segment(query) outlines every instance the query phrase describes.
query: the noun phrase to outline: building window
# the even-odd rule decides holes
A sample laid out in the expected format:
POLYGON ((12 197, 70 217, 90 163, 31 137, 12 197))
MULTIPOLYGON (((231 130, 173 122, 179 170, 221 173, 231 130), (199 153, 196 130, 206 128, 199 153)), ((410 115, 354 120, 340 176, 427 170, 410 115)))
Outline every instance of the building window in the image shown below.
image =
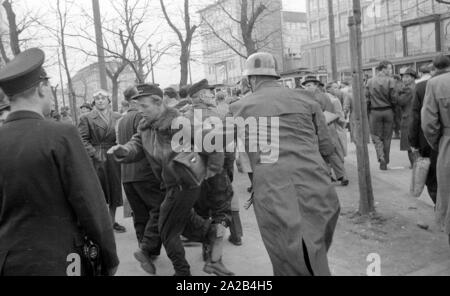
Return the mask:
POLYGON ((365 6, 362 10, 363 26, 363 30, 369 30, 374 28, 375 22, 375 17, 374 6, 372 5, 368 5, 370 6, 365 6))
POLYGON ((407 54, 409 56, 425 53, 437 52, 436 45, 436 23, 433 22, 431 23, 422 24, 406 27, 407 54))
POLYGON ((321 39, 325 39, 329 37, 329 26, 328 19, 324 19, 320 20, 320 37, 321 39))
POLYGON ((450 51, 450 18, 449 18, 442 21, 441 29, 442 35, 442 50, 445 51, 450 51))
POLYGON ((402 11, 403 15, 402 18, 403 20, 407 20, 417 18, 417 0, 402 0, 402 11))
POLYGON ((348 27, 348 14, 346 13, 341 13, 339 16, 339 24, 340 30, 339 28, 340 34, 341 35, 347 35, 349 30, 348 27))
POLYGON ((319 37, 319 24, 316 20, 315 22, 311 22, 310 24, 311 40, 313 41, 318 39, 319 37))

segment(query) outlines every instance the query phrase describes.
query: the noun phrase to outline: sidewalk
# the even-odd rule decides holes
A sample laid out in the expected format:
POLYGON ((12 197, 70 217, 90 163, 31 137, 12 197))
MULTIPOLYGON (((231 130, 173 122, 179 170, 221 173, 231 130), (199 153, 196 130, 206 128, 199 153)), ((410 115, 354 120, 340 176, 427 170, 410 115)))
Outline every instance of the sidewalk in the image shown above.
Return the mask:
MULTIPOLYGON (((341 203, 342 211, 335 235, 334 243, 329 255, 330 266, 335 276, 346 276, 350 275, 365 276, 368 267, 367 256, 373 253, 379 254, 381 258, 381 275, 450 275, 450 249, 447 236, 440 232, 434 222, 433 206, 426 192, 419 200, 409 196, 411 172, 408 168, 409 164, 406 152, 399 152, 399 140, 393 142, 391 171, 383 172, 379 171, 374 150, 370 144, 372 176, 377 210, 380 217, 369 222, 363 222, 352 216, 358 208, 359 195, 357 178, 356 155, 355 147, 350 143, 346 166, 351 183, 349 187, 337 189, 341 203), (417 226, 418 222, 431 226, 427 231, 417 226)), ((239 276, 273 276, 271 264, 260 235, 253 210, 247 211, 243 209, 240 213, 244 228, 244 244, 241 248, 233 246, 227 242, 224 251, 224 263, 239 276)), ((131 219, 124 220, 119 218, 119 222, 124 224, 129 231, 125 234, 116 235, 121 264, 118 272, 119 276, 146 276, 132 255, 137 246, 131 219)), ((200 245, 186 248, 186 254, 193 276, 204 276, 200 245)), ((241 199, 242 206, 248 198, 246 189, 249 185, 248 176, 236 173, 235 191, 241 199)), ((164 252, 156 263, 158 276, 171 276, 174 272, 169 260, 164 252)))

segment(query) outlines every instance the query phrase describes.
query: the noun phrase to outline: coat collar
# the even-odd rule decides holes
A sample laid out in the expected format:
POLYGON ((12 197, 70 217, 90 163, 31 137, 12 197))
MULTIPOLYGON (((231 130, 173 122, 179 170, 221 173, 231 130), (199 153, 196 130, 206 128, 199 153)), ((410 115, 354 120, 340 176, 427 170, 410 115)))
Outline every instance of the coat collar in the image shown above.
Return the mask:
POLYGON ((45 118, 39 114, 33 111, 16 111, 9 114, 5 122, 5 123, 22 120, 29 119, 41 120, 45 120, 45 118))
POLYGON ((280 84, 276 81, 260 81, 256 86, 254 92, 258 91, 264 88, 272 87, 276 87, 281 88, 280 84))
POLYGON ((100 115, 98 110, 94 108, 94 110, 89 113, 89 115, 93 120, 94 124, 103 129, 108 129, 108 125, 107 122, 104 121, 101 115, 100 115))

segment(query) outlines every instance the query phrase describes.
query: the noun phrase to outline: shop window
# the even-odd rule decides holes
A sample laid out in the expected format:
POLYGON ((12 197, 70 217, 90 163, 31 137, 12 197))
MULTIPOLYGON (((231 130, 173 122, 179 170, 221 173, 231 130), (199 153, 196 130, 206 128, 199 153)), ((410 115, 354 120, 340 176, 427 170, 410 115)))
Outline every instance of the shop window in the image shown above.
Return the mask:
POLYGON ((436 52, 436 24, 434 22, 430 23, 422 24, 406 27, 407 53, 408 56, 416 55, 418 54, 436 52))

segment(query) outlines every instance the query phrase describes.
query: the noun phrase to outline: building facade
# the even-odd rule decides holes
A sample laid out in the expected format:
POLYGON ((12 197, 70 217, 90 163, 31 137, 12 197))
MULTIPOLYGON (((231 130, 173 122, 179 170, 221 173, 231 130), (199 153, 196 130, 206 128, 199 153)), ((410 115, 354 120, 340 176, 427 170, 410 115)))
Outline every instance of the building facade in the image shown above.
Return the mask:
MULTIPOLYGON (((430 62, 437 52, 450 53, 450 5, 440 4, 433 0, 361 0, 362 12, 362 55, 366 74, 370 76, 374 74, 373 68, 379 61, 387 59, 394 63, 396 74, 403 68, 409 66, 419 69, 422 65, 430 62)), ((303 47, 303 57, 301 66, 315 71, 324 70, 331 74, 330 50, 327 0, 307 0, 308 28, 308 44, 303 47)), ((350 56, 348 19, 352 12, 352 0, 335 0, 333 4, 335 22, 337 65, 342 79, 350 75, 350 56)))
MULTIPOLYGON (((243 44, 240 24, 241 0, 221 0, 199 11, 201 18, 205 20, 201 29, 204 70, 206 78, 212 83, 216 84, 233 85, 241 79, 244 68, 247 52, 243 44), (219 38, 212 32, 211 27, 215 31, 219 38)), ((306 40, 301 37, 307 35, 308 29, 305 14, 297 13, 283 12, 281 0, 250 0, 249 5, 249 19, 252 14, 253 1, 256 8, 260 4, 264 4, 267 8, 255 24, 253 39, 257 41, 257 49, 272 53, 277 60, 280 71, 298 66, 301 55, 301 43, 306 40)))
MULTIPOLYGON (((94 63, 80 70, 72 79, 73 86, 75 94, 77 98, 77 105, 79 106, 85 102, 92 102, 92 98, 94 93, 101 89, 100 77, 98 63, 94 63)), ((136 76, 134 71, 128 65, 119 77, 119 86, 118 90, 119 98, 119 103, 121 99, 121 95, 125 90, 128 87, 135 84, 136 80, 136 76)), ((107 62, 105 66, 113 71, 117 66, 117 62, 107 62)), ((108 86, 107 91, 112 92, 112 84, 111 79, 107 78, 108 86)))

